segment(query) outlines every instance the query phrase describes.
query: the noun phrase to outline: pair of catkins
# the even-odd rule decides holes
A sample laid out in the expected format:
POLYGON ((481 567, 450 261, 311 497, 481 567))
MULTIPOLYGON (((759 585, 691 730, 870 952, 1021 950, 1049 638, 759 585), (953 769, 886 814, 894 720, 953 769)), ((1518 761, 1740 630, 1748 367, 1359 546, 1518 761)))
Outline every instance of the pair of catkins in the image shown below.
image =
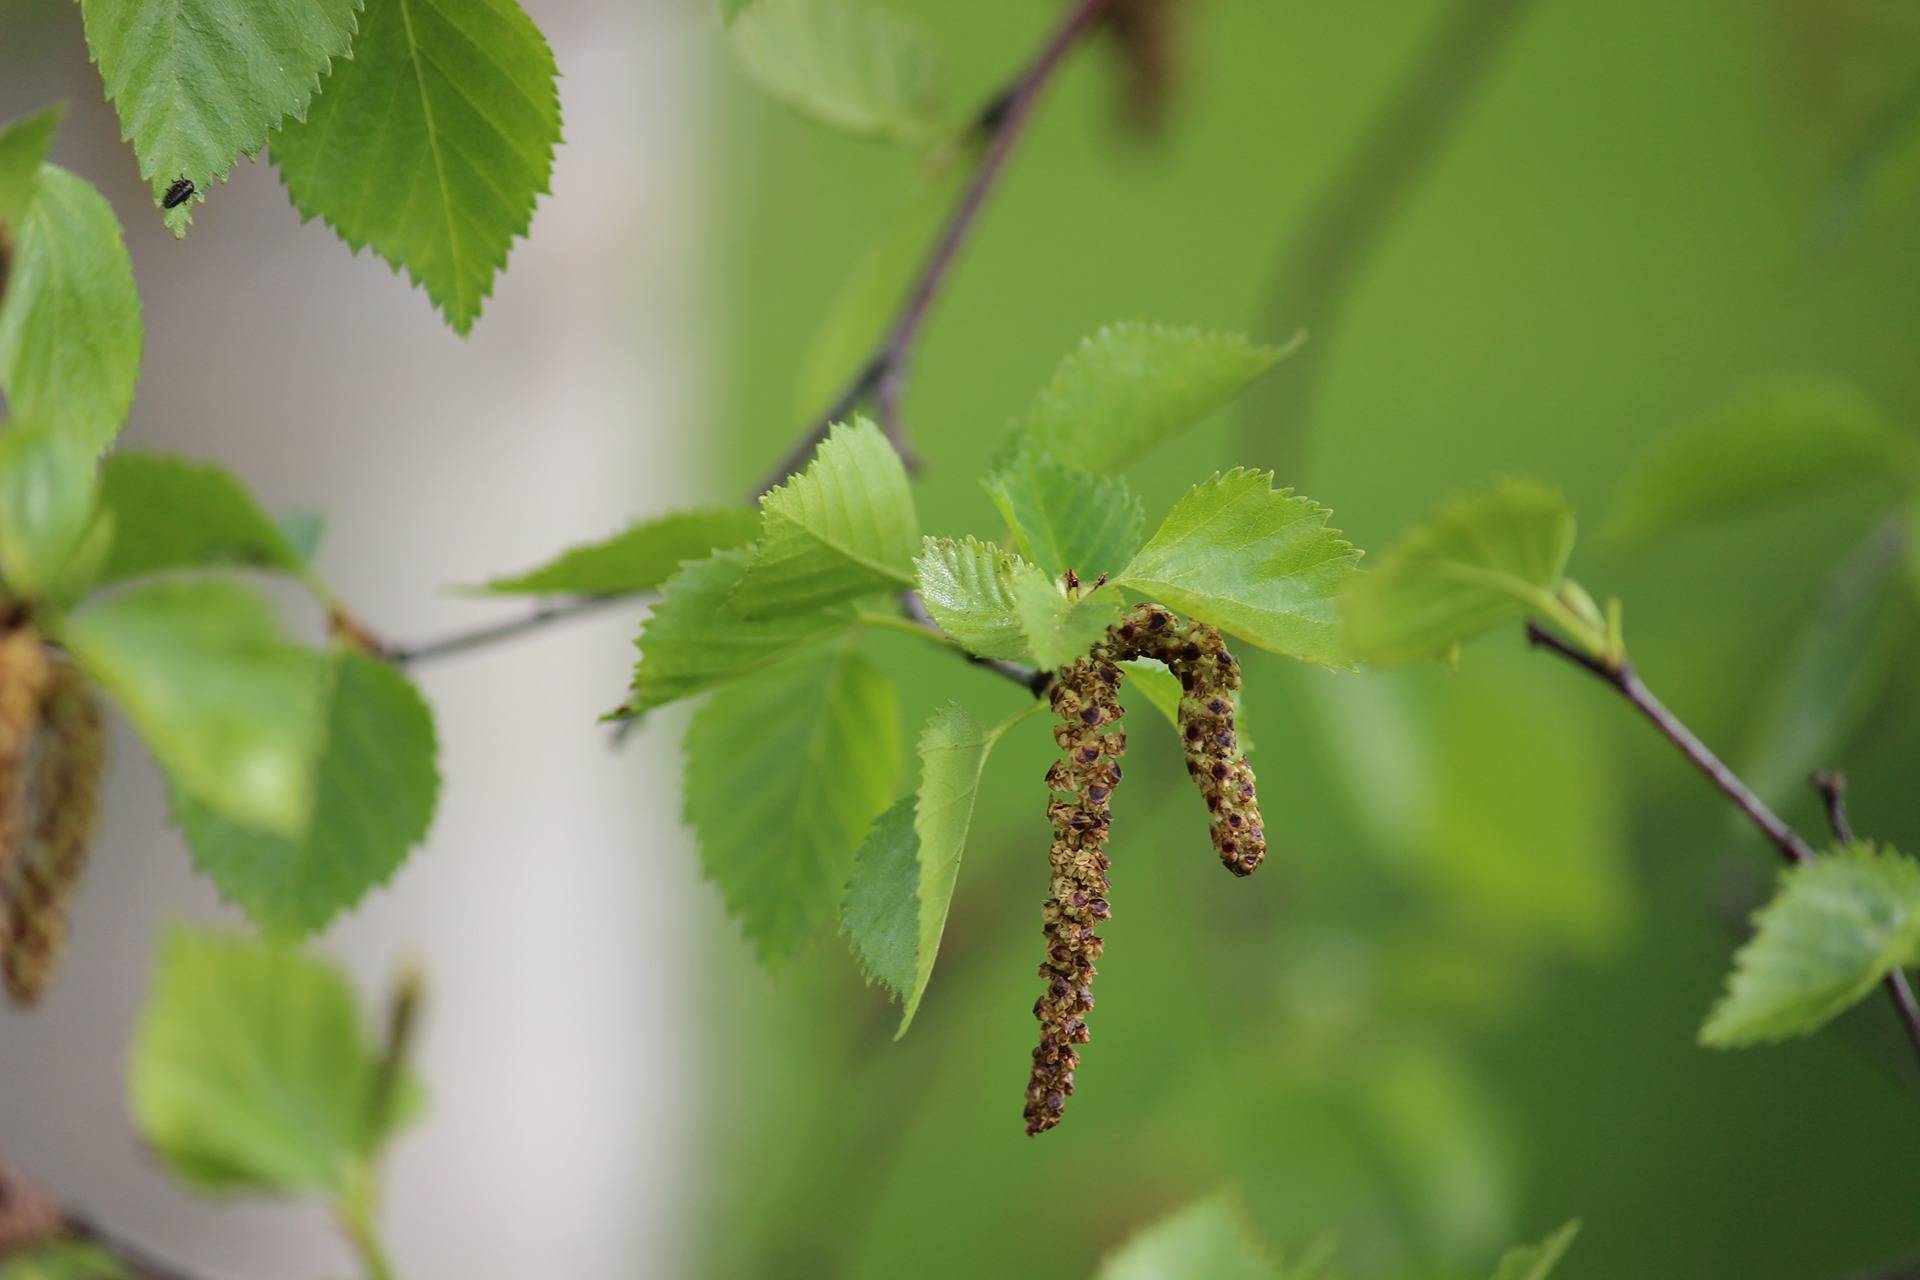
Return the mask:
POLYGON ((1177 716, 1188 770, 1206 802, 1212 841, 1224 865, 1237 876, 1251 875, 1264 858, 1266 846, 1252 772, 1237 745, 1236 697, 1240 684, 1239 666, 1216 629, 1151 604, 1133 608, 1087 655, 1057 672, 1049 698, 1059 720, 1053 735, 1064 756, 1048 769, 1051 885, 1042 913, 1047 952, 1039 971, 1047 986, 1033 1008, 1042 1028, 1026 1093, 1025 1121, 1030 1136, 1058 1125, 1080 1061, 1077 1046, 1090 1039, 1085 1016, 1095 1007, 1091 984, 1104 945, 1096 930, 1110 915, 1107 843, 1111 819, 1110 801, 1123 776, 1120 761, 1127 747, 1118 695, 1122 663, 1137 658, 1159 659, 1178 679, 1183 689, 1177 716))

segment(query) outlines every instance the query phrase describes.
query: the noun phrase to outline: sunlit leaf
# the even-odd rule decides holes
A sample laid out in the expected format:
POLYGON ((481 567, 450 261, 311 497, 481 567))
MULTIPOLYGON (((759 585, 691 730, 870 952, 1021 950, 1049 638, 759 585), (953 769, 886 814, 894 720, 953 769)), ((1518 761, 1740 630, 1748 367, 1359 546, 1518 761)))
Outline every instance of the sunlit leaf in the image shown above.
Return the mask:
POLYGON ((1119 584, 1268 651, 1328 666, 1349 665, 1335 626, 1335 599, 1356 576, 1359 553, 1326 524, 1330 512, 1290 490, 1273 490, 1271 473, 1236 469, 1195 486, 1175 504, 1159 528, 1117 578, 1119 584))
POLYGON ((685 814, 698 839, 702 863, 764 965, 779 968, 832 913, 869 827, 893 796, 902 765, 898 697, 893 681, 841 646, 796 659, 718 691, 692 718, 686 740, 685 814))
POLYGON ((0 569, 16 591, 35 595, 56 579, 87 532, 95 507, 94 465, 90 449, 71 434, 35 424, 14 423, 0 435, 0 569))
POLYGON ((1381 665, 1448 656, 1456 645, 1537 609, 1559 587, 1573 543, 1576 525, 1563 497, 1554 489, 1530 479, 1504 479, 1446 505, 1407 532, 1372 571, 1359 575, 1342 599, 1346 638, 1356 658, 1381 665))
POLYGON ((1814 1031, 1862 999, 1892 969, 1920 964, 1920 865, 1895 851, 1861 843, 1788 869, 1774 899, 1755 916, 1756 934, 1736 956, 1726 995, 1713 1008, 1700 1032, 1701 1043, 1716 1047, 1735 1047, 1790 1038, 1814 1031))
MULTIPOLYGON (((0 127, 0 223, 16 222, 30 206, 39 174, 64 111, 63 105, 55 105, 33 114, 17 118, 0 127)), ((0 293, 4 292, 4 267, 0 265, 0 293)))
POLYGON ((683 563, 703 559, 715 551, 743 546, 753 540, 759 528, 759 516, 746 508, 716 508, 672 514, 640 522, 611 538, 569 549, 539 568, 521 574, 493 579, 477 589, 494 594, 549 594, 616 595, 654 590, 679 570, 683 563))
POLYGON ((1085 582, 1092 583, 1099 575, 1117 573, 1142 544, 1145 518, 1143 505, 1123 479, 1076 470, 1033 448, 1019 448, 984 484, 1027 557, 1056 577, 1071 569, 1085 582))
POLYGON ((1055 670, 1086 654, 1119 619, 1124 603, 1117 590, 1108 588, 1082 593, 1079 598, 1070 600, 1059 584, 1040 567, 1021 561, 1011 574, 1011 586, 1023 634, 1036 663, 1044 670, 1055 670))
POLYGON ((927 537, 915 562, 917 588, 931 616, 946 634, 973 654, 990 658, 1024 660, 1029 654, 1029 643, 1023 631, 1012 581, 1019 558, 1000 548, 968 536, 961 539, 927 537))
POLYGON ((356 252, 365 246, 421 285, 458 334, 471 330, 515 239, 528 231, 537 197, 547 191, 561 125, 553 56, 538 28, 514 0, 377 0, 365 11, 350 59, 337 64, 302 125, 290 122, 272 144, 272 156, 302 217, 322 217, 356 252))
POLYGON ((239 480, 222 468, 177 457, 119 451, 106 460, 101 473, 101 506, 113 515, 114 541, 101 580, 110 581, 169 569, 224 564, 299 571, 305 561, 280 526, 262 510, 239 480))

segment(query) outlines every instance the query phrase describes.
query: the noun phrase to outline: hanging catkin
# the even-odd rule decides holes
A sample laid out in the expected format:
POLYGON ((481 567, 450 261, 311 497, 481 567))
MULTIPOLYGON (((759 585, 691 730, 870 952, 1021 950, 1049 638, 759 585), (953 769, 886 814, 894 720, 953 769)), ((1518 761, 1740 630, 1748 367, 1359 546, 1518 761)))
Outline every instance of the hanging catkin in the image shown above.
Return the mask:
POLYGON ((32 825, 4 903, 4 947, 0 949, 0 966, 9 997, 19 1005, 36 1004, 49 986, 66 942, 68 906, 77 889, 98 814, 99 786, 104 764, 104 736, 99 705, 78 669, 67 661, 57 663, 40 709, 39 752, 28 791, 32 825))
POLYGON ((10 867, 18 851, 26 821, 26 776, 42 699, 52 673, 42 640, 32 628, 21 626, 0 634, 0 889, 4 888, 10 867))
POLYGON ((1086 1017, 1094 1005, 1091 985, 1104 945, 1095 928, 1110 917, 1107 843, 1111 820, 1111 798, 1123 774, 1118 762, 1127 747, 1117 695, 1123 661, 1146 656, 1164 662, 1180 681, 1183 691, 1178 718, 1188 769, 1208 806, 1211 837, 1222 862, 1237 875, 1250 875, 1265 856, 1265 841, 1252 772, 1237 747, 1235 697, 1241 681, 1237 664, 1214 627, 1182 620, 1158 605, 1138 605, 1087 655, 1057 672, 1049 698, 1058 718, 1054 740, 1065 756, 1048 769, 1051 884, 1042 914, 1047 953, 1039 971, 1047 986, 1033 1007, 1041 1032, 1026 1093, 1025 1120, 1030 1137, 1058 1125, 1080 1061, 1078 1047, 1090 1038, 1086 1017))

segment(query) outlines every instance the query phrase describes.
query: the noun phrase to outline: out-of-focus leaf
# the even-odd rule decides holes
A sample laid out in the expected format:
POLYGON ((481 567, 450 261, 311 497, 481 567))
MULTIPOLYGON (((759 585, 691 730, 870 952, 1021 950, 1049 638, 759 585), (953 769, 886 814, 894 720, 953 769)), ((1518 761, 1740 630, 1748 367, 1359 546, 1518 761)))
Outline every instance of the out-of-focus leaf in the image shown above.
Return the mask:
POLYGON ((1120 476, 1098 476, 1071 468, 1032 447, 1022 447, 984 483, 1026 556, 1056 577, 1072 569, 1084 583, 1092 583, 1102 574, 1115 574, 1139 548, 1144 536, 1144 509, 1139 499, 1120 476))
POLYGON ((339 1192, 373 1159, 411 1109, 391 1109, 385 1120, 373 1113, 379 1063, 352 990, 339 969, 293 947, 175 929, 162 940, 152 994, 136 1032, 129 1060, 129 1093, 136 1124, 176 1175, 196 1189, 213 1192, 339 1192))
POLYGON ((297 510, 286 514, 278 522, 287 544, 295 551, 302 563, 311 564, 321 545, 327 529, 327 520, 323 513, 311 510, 297 510))
POLYGON ((1830 487, 1879 484, 1890 494, 1920 484, 1920 439, 1894 425, 1879 406, 1853 385, 1811 379, 1782 377, 1753 386, 1714 413, 1668 436, 1632 471, 1616 501, 1608 532, 1613 539, 1640 545, 1693 526, 1766 509, 1830 487))
POLYGON ((521 574, 493 579, 476 589, 491 594, 553 594, 614 595, 654 590, 679 570, 683 563, 704 558, 716 551, 743 546, 752 541, 760 525, 759 516, 744 508, 716 508, 672 514, 637 523, 611 538, 570 549, 538 568, 521 574))
POLYGON ((1330 512, 1291 490, 1273 490, 1271 473, 1237 468, 1194 487, 1176 503, 1159 528, 1116 579, 1119 584, 1271 652, 1327 666, 1350 665, 1336 633, 1335 600, 1355 577, 1360 553, 1326 525, 1330 512))
POLYGON ((1063 463, 1090 472, 1115 472, 1221 407, 1290 352, 1258 345, 1240 336, 1137 322, 1122 322, 1103 327, 1065 357, 1029 409, 1023 426, 1031 442, 1063 463))
MULTIPOLYGON (((362 0, 174 0, 160 5, 141 0, 82 0, 86 40, 121 122, 123 136, 132 143, 142 178, 150 182, 156 207, 177 178, 193 180, 202 200, 212 179, 224 179, 238 156, 254 157, 284 116, 301 119, 334 59, 346 56, 356 28, 362 0)), ((177 236, 185 233, 193 200, 163 215, 177 236)))
POLYGON ((302 933, 320 929, 390 877, 428 832, 438 795, 437 742, 431 711, 409 679, 395 668, 346 648, 333 654, 324 741, 314 765, 312 815, 305 831, 296 837, 274 835, 228 820, 193 798, 176 792, 173 809, 201 870, 266 933, 302 933))
POLYGON ((1561 494, 1536 480, 1504 479, 1444 506, 1413 528, 1382 557, 1378 568, 1358 576, 1341 600, 1345 634, 1355 658, 1381 665, 1449 656, 1456 645, 1541 607, 1560 586, 1575 534, 1574 519, 1561 494))
POLYGON ((561 126, 554 58, 540 31, 514 0, 378 0, 366 10, 349 59, 338 62, 303 123, 289 122, 272 144, 272 157, 302 218, 322 217, 356 252, 365 246, 421 285, 457 333, 466 334, 476 320, 514 241, 528 231, 537 197, 547 191, 561 126))
POLYGON ((0 1261, 0 1280, 132 1280, 130 1274, 115 1256, 97 1245, 73 1239, 61 1239, 10 1254, 0 1261))
POLYGON ((1701 1043, 1715 1047, 1736 1047, 1791 1038, 1814 1031, 1859 1001, 1892 969, 1920 965, 1920 864, 1893 850, 1859 842, 1785 871, 1776 897, 1755 916, 1756 934, 1737 954, 1726 994, 1713 1008, 1700 1032, 1701 1043))
POLYGON ((1576 1220, 1567 1223, 1537 1244, 1515 1247, 1507 1252, 1496 1267, 1491 1280, 1547 1280, 1571 1246, 1580 1229, 1580 1223, 1576 1220))
POLYGON ((140 304, 120 226, 109 204, 92 185, 55 165, 42 165, 26 213, 14 223, 12 260, 0 306, 0 381, 14 417, 69 431, 96 452, 110 444, 126 419, 140 365, 142 342, 140 304))
POLYGON ((857 417, 852 423, 835 425, 807 468, 761 498, 761 531, 734 603, 744 616, 773 616, 802 612, 862 595, 913 585, 912 565, 921 537, 907 474, 895 450, 871 421, 857 417))
POLYGON ((280 526, 262 510, 236 476, 219 467, 170 456, 119 451, 106 460, 101 473, 101 506, 113 515, 114 539, 101 580, 111 581, 169 569, 219 564, 234 564, 299 572, 306 562, 280 526))
POLYGON ((1011 574, 1011 586, 1022 630, 1035 661, 1044 670, 1055 670, 1084 655, 1119 618, 1124 603, 1117 590, 1107 588, 1085 593, 1071 601, 1053 577, 1037 566, 1021 561, 1011 574))
POLYGON ((15 423, 0 434, 0 569, 17 592, 37 595, 59 576, 88 530, 95 508, 94 466, 89 448, 72 434, 38 424, 15 423))
POLYGON ((694 715, 686 737, 685 815, 697 835, 702 863, 764 965, 775 969, 791 959, 810 933, 832 915, 863 838, 894 793, 902 764, 897 691, 892 681, 845 647, 801 657, 721 690, 694 715))
POLYGON ((1279 1264, 1259 1236, 1237 1195, 1220 1193, 1190 1205, 1144 1228, 1103 1261, 1098 1273, 1099 1280, 1282 1280, 1279 1264))
POLYGON ((1886 625, 1898 557, 1886 542, 1895 532, 1882 528, 1830 578, 1816 608, 1809 612, 1774 680, 1762 694, 1755 729, 1738 772, 1761 797, 1776 804, 1804 788, 1809 772, 1831 762, 1870 711, 1902 652, 1897 630, 1886 625))
POLYGON ((162 580, 108 596, 68 615, 59 632, 88 674, 113 696, 179 787, 225 817, 291 838, 305 830, 313 808, 312 764, 320 739, 324 668, 320 657, 289 642, 260 596, 238 584, 218 581, 162 580))
POLYGON ((909 143, 927 140, 939 127, 941 66, 938 51, 920 24, 874 0, 754 0, 730 15, 729 37, 744 69, 766 93, 816 122, 853 134, 909 143))
POLYGON ((743 619, 733 609, 732 600, 747 577, 750 552, 730 549, 688 564, 665 582, 661 600, 655 605, 636 642, 642 654, 635 672, 627 710, 638 714, 715 687, 768 666, 806 643, 839 633, 852 624, 852 614, 842 609, 824 609, 766 619, 743 619))
MULTIPOLYGON (((16 222, 30 206, 39 173, 64 110, 64 106, 58 104, 30 115, 17 118, 0 127, 0 224, 16 222)), ((4 276, 0 273, 0 292, 4 292, 4 276)))
POLYGON ((927 537, 916 563, 917 588, 930 614, 946 634, 970 652, 983 657, 1024 661, 1029 655, 1029 644, 1023 631, 1014 586, 1014 574, 1021 561, 1010 552, 968 536, 961 539, 927 537))

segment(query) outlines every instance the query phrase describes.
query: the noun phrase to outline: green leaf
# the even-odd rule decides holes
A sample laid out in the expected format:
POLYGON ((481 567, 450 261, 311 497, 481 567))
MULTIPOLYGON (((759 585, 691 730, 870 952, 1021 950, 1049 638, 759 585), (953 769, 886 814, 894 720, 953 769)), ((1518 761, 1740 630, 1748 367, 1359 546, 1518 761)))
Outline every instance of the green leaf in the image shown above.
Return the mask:
POLYGON ((1098 1272, 1098 1280, 1280 1280, 1279 1265, 1255 1230, 1237 1196, 1221 1193, 1194 1203, 1145 1228, 1104 1260, 1098 1272))
POLYGON ((1055 577, 1071 569, 1084 581, 1092 583, 1102 574, 1115 574, 1139 548, 1144 536, 1144 507, 1124 479, 1076 470, 1031 447, 1018 448, 1013 459, 984 481, 986 488, 1026 556, 1055 577))
POLYGON ((718 686, 769 666, 803 645, 840 633, 852 624, 852 615, 844 610, 818 610, 768 619, 740 618, 731 603, 747 576, 750 552, 730 549, 688 564, 664 584, 662 596, 643 625, 637 643, 642 655, 635 672, 627 711, 641 713, 718 686))
POLYGON ((967 840, 986 759, 1001 736, 1040 707, 1036 701, 993 727, 982 727, 954 702, 934 712, 917 743, 922 772, 916 796, 898 801, 875 822, 861 848, 841 909, 842 923, 870 981, 883 982, 903 1003, 902 1018, 895 1039, 907 1033, 933 970, 967 840))
POLYGON ((1920 440, 1895 426, 1870 398, 1848 384, 1801 378, 1777 378, 1753 386, 1714 413, 1669 436, 1648 453, 1624 482, 1607 532, 1612 539, 1640 545, 1683 529, 1760 510, 1829 488, 1852 484, 1911 488, 1920 482, 1920 440))
POLYGON ((422 286, 456 332, 469 332, 516 237, 527 233, 537 196, 546 192, 561 128, 554 59, 538 28, 513 0, 375 0, 364 16, 351 59, 337 65, 304 124, 289 124, 272 145, 272 155, 303 218, 322 217, 355 251, 367 247, 422 286))
POLYGON ((920 24, 873 0, 755 0, 749 7, 733 12, 729 32, 733 48, 746 72, 767 94, 814 121, 856 135, 905 142, 924 142, 939 126, 941 68, 937 50, 920 24))
POLYGON ((129 1099, 138 1128, 179 1179, 199 1190, 216 1193, 325 1191, 339 1195, 393 1134, 372 1115, 379 1056, 367 1037, 355 994, 338 968, 291 946, 171 929, 160 944, 153 990, 136 1032, 129 1059, 129 1099))
POLYGON ((744 508, 718 508, 672 514, 641 522, 610 538, 570 549, 539 568, 517 575, 490 580, 477 590, 495 594, 573 594, 594 596, 636 593, 655 589, 677 572, 683 563, 703 558, 715 551, 742 546, 752 541, 760 527, 758 515, 744 508))
MULTIPOLYGON (((123 137, 133 144, 141 177, 150 182, 156 206, 176 178, 188 178, 198 186, 202 200, 212 179, 224 179, 238 156, 255 157, 283 116, 302 117, 332 61, 349 53, 361 0, 94 0, 82 0, 86 40, 120 118, 123 137)), ((180 236, 190 220, 191 201, 165 213, 166 224, 180 236)))
POLYGON ((279 524, 265 513, 238 479, 222 468, 172 456, 119 451, 106 460, 101 473, 101 506, 113 515, 115 535, 110 555, 101 575, 106 582, 170 569, 230 564, 299 572, 306 562, 279 524))
POLYGON ((1560 494, 1546 485, 1527 479, 1504 479, 1443 507, 1407 533, 1383 558, 1379 568, 1358 578, 1342 599, 1347 641, 1359 659, 1380 665, 1448 656, 1456 645, 1544 606, 1560 586, 1575 534, 1574 518, 1560 494))
MULTIPOLYGON (((64 111, 64 104, 56 104, 39 112, 10 121, 0 129, 0 223, 16 223, 30 206, 39 174, 64 111)), ((5 280, 4 267, 0 267, 0 294, 4 294, 5 280)))
POLYGON ((1291 352, 1258 345, 1240 336, 1137 322, 1123 322, 1103 327, 1063 360, 1029 409, 1024 428, 1033 443, 1068 465, 1097 472, 1118 471, 1170 437, 1198 423, 1291 352))
POLYGON ((1118 583, 1273 653, 1334 667, 1349 665, 1334 626, 1335 597, 1357 576, 1358 552, 1326 524, 1330 512, 1291 490, 1272 490, 1272 473, 1235 469, 1196 486, 1177 502, 1154 535, 1119 575, 1118 583))
POLYGON ((1727 992, 1710 1013, 1700 1033, 1701 1043, 1713 1047, 1735 1047, 1782 1040, 1814 1031, 1859 1001, 1892 969, 1920 964, 1920 865, 1893 850, 1860 842, 1786 871, 1775 898, 1755 916, 1756 934, 1736 956, 1727 992))
POLYGON ((1506 1253, 1496 1267, 1492 1280, 1547 1280, 1570 1247, 1580 1228, 1580 1223, 1576 1220, 1567 1223, 1536 1245, 1517 1246, 1506 1253))
POLYGON ((1057 669, 1084 655, 1120 617, 1123 602, 1117 590, 1103 589, 1086 593, 1070 601, 1061 586, 1041 568, 1022 561, 1014 568, 1011 583, 1021 625, 1036 663, 1045 670, 1057 669))
POLYGON ((0 1263, 0 1280, 131 1280, 130 1274, 115 1256, 97 1245, 73 1239, 62 1239, 38 1245, 23 1251, 9 1254, 0 1263))
POLYGON ((968 536, 960 540, 928 537, 916 562, 918 590, 930 614, 947 635, 977 656, 1021 661, 1029 656, 1029 647, 1021 625, 1013 584, 1014 569, 1022 563, 1011 553, 968 536))
POLYGON ((312 809, 312 762, 318 744, 324 675, 320 657, 285 640, 272 613, 258 595, 235 582, 164 579, 114 594, 69 615, 59 632, 87 672, 114 697, 178 786, 216 811, 236 821, 291 837, 304 831, 312 809))
POLYGON ((60 575, 88 530, 94 514, 94 467, 90 450, 69 433, 17 423, 0 435, 0 568, 15 591, 37 596, 60 575))
POLYGON ((735 602, 743 616, 764 616, 800 612, 859 596, 913 585, 912 563, 920 542, 917 517, 906 471, 894 449, 871 421, 857 417, 851 424, 835 424, 807 468, 761 498, 761 534, 735 602))
POLYGON ((347 648, 334 652, 324 740, 313 768, 313 810, 306 831, 295 837, 270 834, 233 822, 185 794, 175 793, 173 809, 201 870, 265 932, 281 934, 316 931, 359 902, 372 887, 387 881, 429 830, 438 795, 437 742, 431 711, 408 678, 394 668, 347 648))
POLYGON ((69 430, 93 450, 105 449, 124 423, 140 367, 142 336, 139 300, 119 225, 109 204, 90 184, 57 166, 43 165, 26 214, 15 226, 13 259, 0 309, 0 389, 5 391, 14 417, 69 430))
POLYGON ((287 543, 303 564, 310 565, 318 551, 326 533, 327 522, 324 514, 313 510, 301 510, 287 513, 277 522, 287 543))
POLYGON ((722 689, 694 715, 686 738, 685 816, 697 835, 704 867, 765 966, 777 967, 790 960, 807 936, 832 914, 863 837, 893 795, 901 767, 898 694, 891 680, 842 646, 803 657, 722 689))

